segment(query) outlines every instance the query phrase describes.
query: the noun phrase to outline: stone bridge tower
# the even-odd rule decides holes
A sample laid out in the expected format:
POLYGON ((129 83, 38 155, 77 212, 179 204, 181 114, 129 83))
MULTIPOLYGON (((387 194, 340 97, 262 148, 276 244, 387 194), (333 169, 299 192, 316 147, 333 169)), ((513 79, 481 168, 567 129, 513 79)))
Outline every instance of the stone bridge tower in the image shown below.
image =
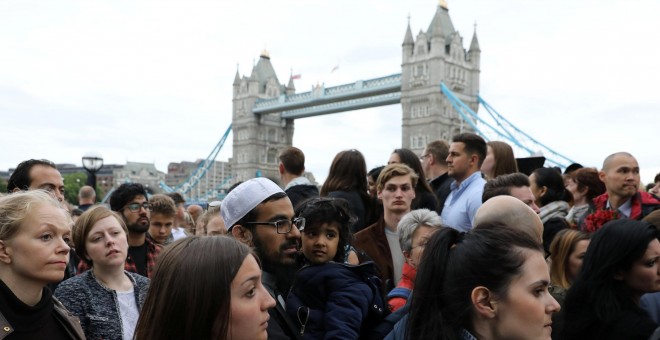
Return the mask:
POLYGON ((294 123, 292 119, 282 119, 279 113, 258 115, 253 114, 252 110, 257 99, 266 99, 278 97, 285 94, 295 94, 295 89, 291 78, 287 87, 279 82, 277 76, 272 65, 267 51, 263 51, 257 63, 253 67, 250 77, 240 76, 237 70, 233 85, 233 102, 232 119, 233 141, 233 157, 231 161, 235 176, 234 181, 243 181, 258 176, 278 178, 278 154, 284 147, 292 145, 294 123))
POLYGON ((441 2, 426 32, 420 31, 414 40, 409 23, 402 46, 402 67, 401 90, 402 120, 402 146, 420 153, 428 142, 439 139, 450 141, 453 135, 463 132, 473 132, 472 128, 464 122, 441 92, 440 83, 444 82, 453 92, 475 112, 478 108, 477 95, 479 91, 480 61, 480 50, 475 30, 468 52, 463 47, 463 39, 453 26, 445 1, 441 2))

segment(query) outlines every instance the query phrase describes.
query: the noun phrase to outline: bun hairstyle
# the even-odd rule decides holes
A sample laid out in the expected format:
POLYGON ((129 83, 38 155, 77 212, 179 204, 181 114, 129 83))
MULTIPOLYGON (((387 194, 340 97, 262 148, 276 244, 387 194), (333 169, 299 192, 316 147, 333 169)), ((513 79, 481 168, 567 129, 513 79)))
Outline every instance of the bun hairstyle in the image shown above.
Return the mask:
POLYGON ((545 187, 547 188, 546 192, 540 199, 540 206, 544 206, 555 201, 559 201, 572 202, 572 195, 565 187, 563 178, 560 172, 553 168, 538 168, 531 173, 535 175, 535 183, 538 188, 545 187))

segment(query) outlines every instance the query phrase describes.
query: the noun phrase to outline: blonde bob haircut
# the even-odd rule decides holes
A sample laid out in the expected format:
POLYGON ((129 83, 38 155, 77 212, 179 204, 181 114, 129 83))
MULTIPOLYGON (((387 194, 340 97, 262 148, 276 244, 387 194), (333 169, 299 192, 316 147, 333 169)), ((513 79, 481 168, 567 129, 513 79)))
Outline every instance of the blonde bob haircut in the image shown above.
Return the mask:
MULTIPOLYGON (((14 237, 19 230, 24 221, 35 208, 41 206, 50 206, 62 209, 61 203, 52 196, 46 190, 31 190, 29 191, 22 191, 13 193, 6 196, 0 197, 0 240, 8 240, 14 237)), ((66 213, 69 225, 73 224, 69 214, 66 213)))

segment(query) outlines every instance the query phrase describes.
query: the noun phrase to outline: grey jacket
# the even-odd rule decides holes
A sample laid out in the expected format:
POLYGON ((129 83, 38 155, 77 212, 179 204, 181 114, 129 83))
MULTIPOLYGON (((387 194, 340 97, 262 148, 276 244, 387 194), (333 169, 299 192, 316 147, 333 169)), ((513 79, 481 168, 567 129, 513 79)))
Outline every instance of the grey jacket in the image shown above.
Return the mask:
MULTIPOLYGON (((72 313, 79 318, 87 339, 123 339, 123 329, 116 292, 100 284, 94 277, 93 270, 89 270, 82 274, 71 278, 61 283, 56 290, 54 294, 66 307, 72 313)), ((135 299, 139 311, 142 307, 149 285, 149 279, 138 274, 125 271, 124 273, 133 281, 135 299)))

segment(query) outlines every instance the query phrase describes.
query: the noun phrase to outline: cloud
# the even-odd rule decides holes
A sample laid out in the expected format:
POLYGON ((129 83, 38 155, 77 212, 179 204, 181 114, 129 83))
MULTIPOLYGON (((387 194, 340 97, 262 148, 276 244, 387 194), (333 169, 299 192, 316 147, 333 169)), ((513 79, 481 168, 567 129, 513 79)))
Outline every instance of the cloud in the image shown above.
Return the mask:
MULTIPOLYGON (((300 0, 229 2, 207 1, 142 1, 78 2, 58 0, 44 3, 34 1, 0 2, 0 55, 0 101, 2 124, 0 170, 14 166, 26 158, 43 157, 62 163, 79 163, 83 153, 93 149, 106 157, 106 163, 123 163, 127 160, 153 162, 164 172, 168 163, 207 157, 231 121, 231 86, 238 63, 241 75, 248 75, 261 50, 267 47, 280 81, 286 83, 291 70, 303 76, 295 82, 298 92, 308 91, 316 82, 331 86, 400 72, 401 48, 409 13, 413 33, 427 29, 437 5, 427 0, 313 1, 300 0), (339 63, 341 68, 331 75, 330 70, 339 63)), ((598 166, 606 154, 626 148, 638 157, 645 179, 653 178, 644 169, 660 169, 654 146, 659 105, 655 81, 660 75, 656 62, 660 57, 660 22, 655 19, 660 3, 651 0, 582 2, 565 0, 546 2, 469 0, 449 2, 451 19, 468 46, 476 23, 482 51, 481 94, 498 111, 535 138, 578 161, 598 166)), ((297 120, 294 140, 308 155, 308 169, 322 180, 336 152, 354 147, 364 152, 369 168, 385 163, 392 149, 401 146, 401 108, 397 105, 297 120)), ((226 161, 232 154, 229 141, 218 157, 226 161)))

